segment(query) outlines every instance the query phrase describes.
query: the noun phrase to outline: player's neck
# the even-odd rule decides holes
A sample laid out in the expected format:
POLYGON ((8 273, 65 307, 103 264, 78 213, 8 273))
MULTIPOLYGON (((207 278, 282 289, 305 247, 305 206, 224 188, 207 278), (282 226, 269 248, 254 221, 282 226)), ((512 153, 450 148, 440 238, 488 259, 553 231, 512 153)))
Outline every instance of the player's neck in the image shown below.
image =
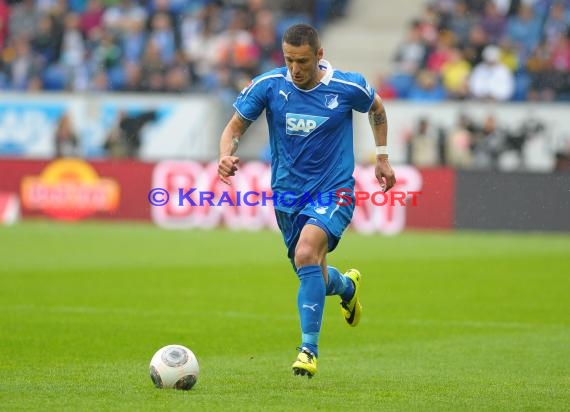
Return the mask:
POLYGON ((310 90, 317 86, 326 74, 326 70, 323 70, 319 67, 312 82, 311 83, 307 85, 306 90, 310 90))

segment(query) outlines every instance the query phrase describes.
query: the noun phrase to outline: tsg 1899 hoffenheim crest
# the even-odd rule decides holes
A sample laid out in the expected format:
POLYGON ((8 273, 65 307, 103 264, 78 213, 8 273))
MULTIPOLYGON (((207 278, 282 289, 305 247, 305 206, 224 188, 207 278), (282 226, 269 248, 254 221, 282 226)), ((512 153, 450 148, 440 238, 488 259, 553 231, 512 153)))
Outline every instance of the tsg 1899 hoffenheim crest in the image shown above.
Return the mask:
POLYGON ((325 95, 325 102, 326 106, 330 109, 334 109, 339 106, 338 99, 338 95, 336 94, 329 94, 325 95))

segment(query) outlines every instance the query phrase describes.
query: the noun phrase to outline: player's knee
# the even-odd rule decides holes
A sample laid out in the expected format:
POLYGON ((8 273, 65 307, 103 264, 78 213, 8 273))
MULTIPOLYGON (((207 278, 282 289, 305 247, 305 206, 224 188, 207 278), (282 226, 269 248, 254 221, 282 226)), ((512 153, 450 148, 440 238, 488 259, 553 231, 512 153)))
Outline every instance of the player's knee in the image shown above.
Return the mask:
POLYGON ((295 264, 297 268, 310 265, 318 265, 320 264, 318 251, 313 247, 309 244, 305 243, 301 243, 296 246, 295 252, 295 264))

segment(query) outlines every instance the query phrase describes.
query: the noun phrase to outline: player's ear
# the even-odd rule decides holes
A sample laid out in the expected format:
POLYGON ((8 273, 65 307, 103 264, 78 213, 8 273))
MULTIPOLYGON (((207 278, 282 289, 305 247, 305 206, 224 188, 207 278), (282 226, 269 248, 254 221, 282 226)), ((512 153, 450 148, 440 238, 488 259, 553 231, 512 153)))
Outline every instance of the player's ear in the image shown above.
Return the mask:
POLYGON ((323 47, 320 47, 317 52, 317 56, 320 61, 322 59, 324 55, 324 51, 323 47))

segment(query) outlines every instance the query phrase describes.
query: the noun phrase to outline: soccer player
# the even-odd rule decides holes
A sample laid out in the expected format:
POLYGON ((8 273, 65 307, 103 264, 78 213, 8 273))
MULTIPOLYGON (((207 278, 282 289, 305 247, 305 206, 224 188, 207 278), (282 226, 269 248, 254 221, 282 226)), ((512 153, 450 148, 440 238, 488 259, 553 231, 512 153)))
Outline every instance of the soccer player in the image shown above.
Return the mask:
POLYGON ((298 355, 292 367, 294 374, 313 376, 317 370, 318 344, 326 295, 339 295, 341 300, 341 311, 349 326, 356 326, 360 320, 362 308, 359 300, 361 276, 358 270, 352 268, 342 275, 337 268, 327 265, 327 253, 335 249, 343 232, 350 223, 354 209, 354 167, 352 111, 367 112, 376 145, 376 177, 383 190, 387 191, 394 186, 396 179, 388 160, 387 143, 387 119, 382 100, 368 84, 361 74, 336 70, 323 57, 324 53, 317 31, 310 25, 298 24, 288 28, 281 41, 286 67, 278 68, 256 77, 239 95, 234 104, 235 111, 221 135, 218 174, 223 183, 231 184, 230 179, 238 170, 239 157, 235 156, 240 140, 250 124, 265 110, 269 129, 272 174, 271 183, 276 218, 288 250, 288 255, 300 281, 297 302, 301 327, 301 342, 298 355))

